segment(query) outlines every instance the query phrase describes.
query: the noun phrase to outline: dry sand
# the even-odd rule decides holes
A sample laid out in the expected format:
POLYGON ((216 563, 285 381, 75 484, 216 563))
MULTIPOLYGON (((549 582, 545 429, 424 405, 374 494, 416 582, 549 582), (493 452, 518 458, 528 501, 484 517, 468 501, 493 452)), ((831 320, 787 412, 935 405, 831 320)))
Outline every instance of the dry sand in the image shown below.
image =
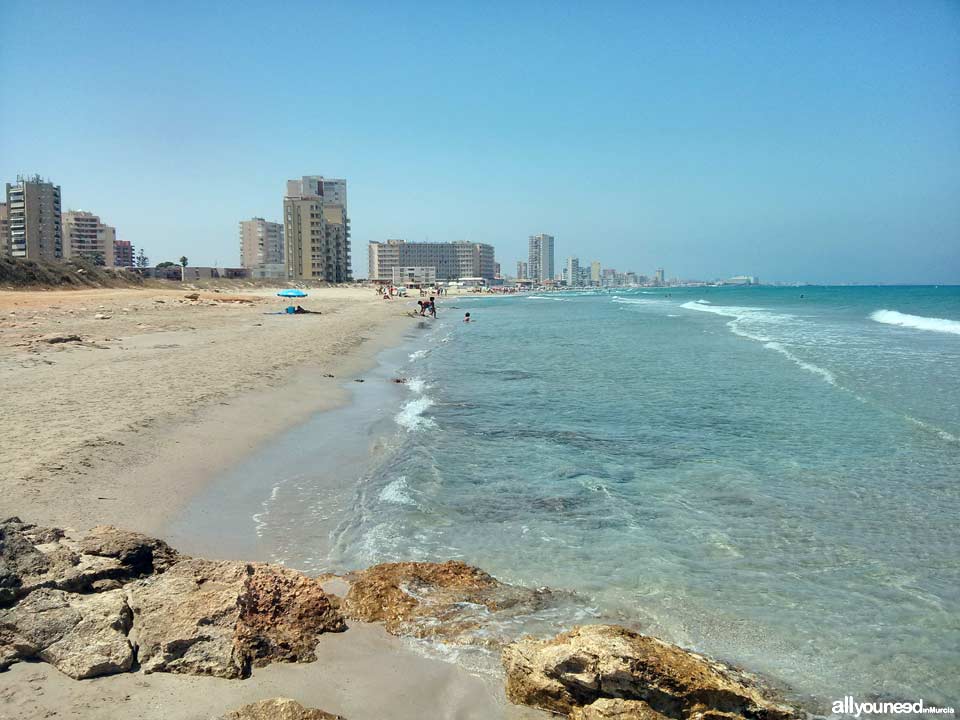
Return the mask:
MULTIPOLYGON (((288 304, 268 290, 242 295, 202 291, 196 300, 184 297, 191 291, 154 289, 0 292, 0 516, 80 530, 105 522, 155 535, 214 474, 236 462, 277 433, 312 415, 348 400, 343 383, 373 366, 377 351, 398 341, 411 324, 408 301, 382 301, 370 289, 315 289, 301 304, 323 314, 294 316, 268 314, 288 304), (52 336, 79 335, 81 342, 47 343, 52 336)), ((358 625, 342 635, 325 635, 318 647, 318 661, 307 665, 273 665, 244 681, 139 673, 75 682, 46 664, 21 664, 0 675, 0 718, 136 718, 172 720, 210 718, 249 701, 283 695, 354 719, 527 718, 545 715, 508 706, 496 678, 477 678, 453 664, 424 658, 378 628, 358 625)))

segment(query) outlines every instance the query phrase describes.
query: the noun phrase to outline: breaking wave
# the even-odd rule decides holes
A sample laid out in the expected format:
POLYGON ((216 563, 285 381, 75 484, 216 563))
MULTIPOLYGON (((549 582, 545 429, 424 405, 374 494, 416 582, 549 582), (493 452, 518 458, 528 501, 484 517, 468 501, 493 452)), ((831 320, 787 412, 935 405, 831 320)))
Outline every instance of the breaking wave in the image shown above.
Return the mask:
POLYGON ((882 309, 872 313, 869 318, 876 322, 891 325, 929 331, 951 334, 960 335, 960 321, 941 318, 926 317, 907 314, 892 310, 882 309))
POLYGON ((705 312, 731 318, 727 325, 734 334, 763 343, 765 348, 778 352, 806 371, 819 376, 829 384, 837 386, 836 378, 831 371, 799 358, 782 343, 770 336, 770 331, 797 321, 794 316, 774 313, 760 308, 729 306, 713 306, 702 299, 692 302, 682 303, 681 308, 705 312))
POLYGON ((422 415, 429 408, 434 405, 434 401, 426 395, 421 395, 416 398, 407 402, 395 417, 395 421, 400 425, 409 431, 413 431, 423 427, 435 427, 435 422, 430 418, 422 415))

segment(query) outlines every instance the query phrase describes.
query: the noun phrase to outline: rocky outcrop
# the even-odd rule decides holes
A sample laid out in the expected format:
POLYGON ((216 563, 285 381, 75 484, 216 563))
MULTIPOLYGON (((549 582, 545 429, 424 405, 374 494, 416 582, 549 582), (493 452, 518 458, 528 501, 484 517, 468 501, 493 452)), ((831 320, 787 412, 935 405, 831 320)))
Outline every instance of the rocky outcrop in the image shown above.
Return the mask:
POLYGON ((660 717, 682 720, 713 720, 741 718, 752 720, 786 720, 793 717, 793 711, 766 698, 750 676, 673 645, 617 626, 595 625, 578 627, 549 640, 525 639, 507 646, 502 655, 507 677, 507 696, 513 702, 567 715, 578 720, 613 718, 628 720, 655 720, 660 717))
POLYGON ((78 548, 81 553, 89 555, 116 559, 130 576, 142 576, 163 572, 182 558, 179 553, 160 540, 139 533, 117 529, 111 526, 97 526, 85 537, 78 542, 78 548))
POLYGON ((0 607, 7 606, 38 589, 47 588, 80 593, 114 589, 131 580, 164 570, 181 557, 161 540, 107 526, 96 527, 89 535, 78 541, 67 538, 61 530, 40 527, 24 523, 17 518, 11 518, 0 523, 0 607))
POLYGON ((222 716, 217 720, 345 720, 341 716, 332 714, 316 709, 305 708, 300 703, 288 698, 276 698, 249 704, 222 716))
POLYGON ((134 650, 126 636, 131 624, 131 613, 122 591, 117 590, 89 595, 82 595, 44 588, 33 592, 13 608, 0 612, 0 667, 22 659, 41 659, 53 665, 62 672, 76 679, 129 671, 134 663, 134 650))
POLYGON ((560 599, 562 595, 546 589, 534 590, 502 583, 483 571, 459 561, 449 561, 444 563, 410 562, 380 564, 347 576, 350 588, 340 607, 346 616, 367 622, 382 622, 389 633, 434 638, 464 643, 499 644, 505 639, 498 636, 495 628, 512 615, 530 613, 560 599))
POLYGON ((315 659, 314 649, 319 636, 325 632, 338 632, 346 629, 343 618, 331 604, 317 581, 291 570, 262 564, 186 560, 175 564, 166 573, 129 585, 126 590, 134 616, 133 638, 138 645, 141 667, 146 672, 162 671, 234 678, 247 677, 253 664, 265 664, 273 661, 306 662, 315 659))

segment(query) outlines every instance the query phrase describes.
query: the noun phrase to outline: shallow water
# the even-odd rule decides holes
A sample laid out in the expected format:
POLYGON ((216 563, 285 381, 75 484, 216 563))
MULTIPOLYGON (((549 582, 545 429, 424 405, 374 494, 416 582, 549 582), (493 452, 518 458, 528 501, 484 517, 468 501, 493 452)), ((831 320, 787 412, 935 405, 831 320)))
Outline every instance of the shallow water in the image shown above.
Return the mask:
POLYGON ((707 288, 692 290, 610 292, 446 301, 436 325, 413 334, 411 347, 384 358, 384 377, 395 372, 416 380, 353 411, 374 412, 377 424, 335 413, 317 419, 314 428, 353 425, 354 447, 333 474, 329 431, 296 435, 297 460, 288 462, 289 437, 236 471, 248 485, 259 546, 270 558, 309 570, 343 570, 386 560, 462 558, 509 582, 574 590, 580 601, 547 611, 548 617, 515 618, 513 632, 544 632, 571 622, 611 618, 761 672, 820 704, 847 695, 957 704, 960 691, 960 543, 956 526, 960 495, 960 288, 707 288), (368 464, 354 460, 377 447, 368 464), (476 322, 459 322, 466 310, 476 322))

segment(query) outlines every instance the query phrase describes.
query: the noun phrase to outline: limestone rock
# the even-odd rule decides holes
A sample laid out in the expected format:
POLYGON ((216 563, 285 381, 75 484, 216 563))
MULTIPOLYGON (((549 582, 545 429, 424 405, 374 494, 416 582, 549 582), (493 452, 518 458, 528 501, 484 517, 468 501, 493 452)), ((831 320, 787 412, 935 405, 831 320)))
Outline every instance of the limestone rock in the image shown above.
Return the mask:
POLYGON ((507 676, 507 696, 514 703, 527 705, 585 720, 597 718, 656 718, 651 712, 673 718, 695 720, 705 717, 745 718, 752 720, 786 720, 795 716, 791 709, 777 704, 763 695, 749 676, 701 656, 657 639, 639 634, 618 626, 595 625, 578 627, 549 640, 524 639, 505 647, 502 657, 507 676), (643 701, 643 706, 603 702, 593 707, 598 701, 609 699, 643 701))
POLYGON ((33 592, 11 609, 0 612, 0 658, 6 657, 6 665, 18 659, 39 658, 53 665, 72 678, 80 679, 128 671, 134 662, 134 651, 125 634, 130 630, 131 614, 122 591, 116 591, 87 595, 80 595, 44 588, 33 592))
POLYGON ((346 576, 351 586, 340 607, 346 616, 369 622, 383 622, 386 630, 394 635, 410 635, 473 644, 498 645, 506 640, 498 636, 498 627, 509 625, 509 615, 534 612, 561 595, 546 589, 535 590, 501 583, 483 571, 459 561, 449 561, 442 563, 416 562, 388 563, 374 566, 346 576))
POLYGON ((45 588, 77 592, 86 592, 113 589, 130 580, 164 570, 181 556, 160 540, 106 526, 96 528, 84 539, 75 541, 65 537, 62 530, 35 526, 11 518, 0 523, 0 607, 8 605, 38 589, 45 588))
POLYGON ((292 570, 261 564, 187 560, 177 563, 164 573, 125 587, 134 616, 134 630, 131 636, 138 644, 141 667, 146 672, 162 671, 234 678, 247 677, 252 664, 263 664, 273 661, 305 662, 315 660, 314 649, 320 633, 345 630, 343 618, 330 604, 318 582, 292 570))
POLYGON ((97 526, 77 544, 83 554, 105 557, 116 558, 131 575, 146 575, 164 571, 181 558, 177 552, 161 540, 130 531, 120 530, 111 526, 97 526))
POLYGON ((341 716, 332 714, 316 709, 305 708, 300 703, 288 698, 275 698, 246 705, 223 716, 218 720, 344 720, 341 716))
POLYGON ((670 720, 668 717, 654 710, 645 702, 641 700, 630 700, 607 698, 601 698, 586 706, 575 707, 569 716, 571 720, 670 720))
POLYGON ((0 522, 0 606, 13 602, 19 595, 25 576, 43 573, 49 568, 50 563, 44 554, 35 548, 33 543, 26 534, 27 526, 14 516, 0 522))

